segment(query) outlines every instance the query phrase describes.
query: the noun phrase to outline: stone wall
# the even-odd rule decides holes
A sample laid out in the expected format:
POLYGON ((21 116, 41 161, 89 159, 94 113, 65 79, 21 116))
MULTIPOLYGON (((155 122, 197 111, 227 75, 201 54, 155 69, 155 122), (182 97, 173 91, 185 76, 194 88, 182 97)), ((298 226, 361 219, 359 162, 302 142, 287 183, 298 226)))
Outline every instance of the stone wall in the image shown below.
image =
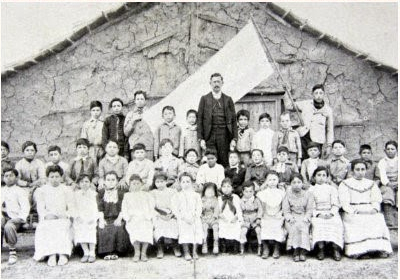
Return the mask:
MULTIPOLYGON (((372 67, 367 61, 356 58, 331 44, 313 37, 282 21, 277 20, 265 4, 257 3, 160 3, 138 13, 130 12, 94 30, 66 50, 43 61, 2 81, 2 139, 10 144, 13 157, 21 156, 20 147, 25 140, 33 140, 38 144, 40 156, 45 156, 48 145, 59 144, 69 159, 73 156, 74 142, 78 136, 82 122, 89 117, 88 103, 92 100, 101 100, 105 106, 104 115, 108 113, 108 101, 117 96, 127 102, 126 111, 131 107, 134 91, 141 89, 149 93, 153 103, 169 93, 212 56, 244 26, 252 15, 260 29, 274 58, 278 61, 282 74, 290 83, 297 100, 310 98, 312 85, 324 82, 329 102, 334 109, 336 138, 346 140, 351 158, 356 155, 359 144, 368 143, 372 145, 377 158, 382 156, 384 142, 390 139, 397 139, 397 109, 398 105, 397 90, 397 77, 372 67)), ((276 74, 258 86, 257 91, 268 92, 281 92, 282 88, 276 74)))

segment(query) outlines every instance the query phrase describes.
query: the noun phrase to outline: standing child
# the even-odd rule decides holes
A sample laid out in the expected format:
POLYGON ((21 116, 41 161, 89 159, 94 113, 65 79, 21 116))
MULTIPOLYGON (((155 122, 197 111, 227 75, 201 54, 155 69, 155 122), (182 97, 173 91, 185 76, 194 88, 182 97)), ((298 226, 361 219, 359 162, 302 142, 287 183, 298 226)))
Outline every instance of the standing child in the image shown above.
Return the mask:
POLYGON ((255 191, 258 192, 263 184, 264 184, 266 176, 269 171, 269 169, 266 165, 263 159, 263 151, 259 149, 254 149, 252 152, 252 161, 253 161, 247 168, 245 176, 245 181, 250 181, 254 182, 255 187, 255 191))
POLYGON ((231 179, 233 188, 233 193, 239 196, 240 198, 242 195, 242 185, 244 181, 246 172, 246 168, 240 164, 239 157, 239 153, 235 151, 230 151, 228 161, 229 159, 229 166, 225 168, 225 177, 231 179))
POLYGON ((9 144, 4 141, 1 141, 1 186, 5 185, 5 183, 3 181, 4 170, 9 168, 13 168, 15 167, 15 163, 10 160, 8 156, 10 152, 9 144))
POLYGON ((261 201, 264 211, 261 220, 261 238, 263 245, 263 251, 262 258, 267 259, 269 256, 269 246, 273 246, 273 252, 272 257, 276 259, 280 257, 280 245, 286 241, 286 232, 284 228, 284 220, 282 208, 283 200, 285 196, 285 190, 278 188, 279 180, 278 174, 274 171, 268 173, 266 180, 266 188, 260 191, 257 196, 261 201))
POLYGON ((398 189, 398 145, 396 141, 389 141, 385 143, 385 150, 386 157, 380 160, 378 164, 379 175, 381 183, 382 201, 386 222, 388 226, 392 226, 397 223, 393 220, 392 213, 392 207, 398 207, 398 199, 397 195, 398 189))
POLYGON ((203 227, 204 235, 203 243, 202 248, 202 253, 207 255, 208 251, 208 230, 211 229, 213 230, 213 236, 214 240, 213 249, 213 254, 219 254, 219 228, 218 221, 219 215, 218 192, 216 184, 210 182, 204 184, 204 188, 202 194, 202 214, 201 218, 203 227))
POLYGON ((314 200, 311 193, 303 189, 303 182, 300 174, 293 174, 291 181, 291 186, 287 191, 282 203, 282 207, 285 220, 285 226, 288 232, 287 246, 287 250, 294 249, 293 258, 295 262, 306 260, 306 252, 310 251, 310 224, 312 215, 314 208, 314 200))
POLYGON ((197 178, 197 174, 199 170, 199 164, 197 163, 199 155, 197 151, 194 149, 188 149, 185 153, 184 155, 185 161, 179 165, 178 170, 178 174, 185 172, 189 173, 195 181, 197 178))
POLYGON ((72 234, 70 218, 73 213, 73 195, 70 188, 61 183, 63 174, 63 170, 57 165, 48 167, 46 171, 47 184, 37 190, 37 211, 39 215, 39 222, 35 232, 35 249, 34 258, 37 262, 48 256, 48 266, 54 266, 58 265, 62 266, 68 263, 68 258, 71 254, 72 248, 72 234), (56 257, 59 257, 58 263, 56 257))
POLYGON ((262 205, 260 199, 255 196, 254 183, 250 181, 248 181, 243 184, 243 196, 241 199, 241 208, 243 215, 243 222, 241 226, 240 254, 244 254, 244 246, 247 241, 247 234, 250 229, 254 229, 256 233, 257 237, 258 245, 258 255, 261 255, 261 249, 260 222, 263 212, 262 205))
POLYGON ((112 140, 117 143, 118 147, 119 155, 127 158, 129 157, 128 152, 128 147, 125 135, 124 134, 124 125, 125 117, 122 111, 123 105, 123 101, 118 98, 114 98, 110 101, 109 108, 111 110, 112 114, 106 118, 103 125, 102 134, 102 145, 104 150, 108 142, 112 140))
POLYGON ((307 150, 308 158, 302 162, 301 170, 301 174, 304 181, 304 184, 306 188, 308 187, 311 181, 313 173, 318 166, 325 166, 327 165, 325 161, 321 159, 320 158, 321 151, 320 150, 320 144, 312 142, 308 145, 307 150))
POLYGON ((159 145, 159 149, 161 156, 155 161, 154 166, 156 171, 166 172, 168 176, 168 182, 167 187, 172 185, 179 190, 179 184, 177 183, 178 173, 178 169, 181 162, 178 158, 173 155, 173 142, 169 139, 163 139, 159 145))
POLYGON ((196 111, 192 109, 188 110, 186 115, 188 124, 184 130, 182 131, 181 136, 179 150, 179 157, 184 157, 184 156, 188 150, 193 149, 197 152, 198 155, 202 154, 201 153, 200 145, 197 136, 197 111, 196 111))
POLYGON ((193 243, 193 258, 198 259, 197 248, 197 244, 203 244, 203 231, 201 218, 202 208, 202 203, 200 195, 193 190, 193 179, 189 173, 182 173, 179 177, 179 181, 182 191, 176 193, 173 199, 173 212, 177 219, 178 226, 179 244, 182 244, 184 253, 184 258, 188 261, 192 259, 189 252, 189 245, 193 243))
POLYGON ((200 166, 197 176, 196 183, 199 184, 199 188, 202 190, 203 189, 203 185, 208 182, 211 182, 216 184, 218 189, 222 188, 221 187, 221 184, 225 176, 224 174, 224 170, 223 166, 217 163, 217 151, 215 150, 210 149, 206 150, 205 155, 207 158, 207 163, 204 164, 200 166))
POLYGON ((119 147, 117 143, 110 139, 105 147, 106 154, 104 158, 100 161, 99 166, 99 188, 103 188, 104 186, 105 174, 111 171, 113 171, 117 174, 118 178, 118 187, 122 188, 126 188, 128 184, 125 178, 126 172, 128 168, 128 163, 127 159, 123 157, 118 154, 119 147))
POLYGON ((255 132, 254 132, 253 128, 249 128, 250 114, 249 110, 241 110, 237 112, 238 134, 238 139, 237 143, 236 148, 239 153, 240 161, 247 167, 250 161, 253 138, 255 132))
POLYGON ((285 146, 288 150, 288 156, 289 160, 295 164, 299 169, 301 166, 302 152, 301 141, 300 136, 296 130, 292 129, 289 111, 281 114, 280 119, 280 130, 274 134, 272 151, 273 153, 273 158, 277 160, 277 151, 280 147, 285 146))
POLYGON ((102 113, 102 103, 96 100, 90 102, 90 115, 91 115, 90 119, 85 122, 84 123, 81 130, 81 138, 84 138, 88 140, 90 144, 89 155, 95 162, 97 164, 99 163, 100 159, 103 155, 102 140, 102 134, 104 121, 101 115, 102 113))
POLYGON ((144 144, 138 143, 133 146, 131 151, 131 155, 132 161, 128 165, 126 172, 126 183, 128 186, 130 177, 134 174, 139 175, 144 183, 148 189, 152 186, 153 182, 154 170, 154 165, 153 161, 148 159, 146 156, 146 148, 144 144))
POLYGON ((63 161, 61 161, 61 149, 58 145, 53 145, 48 148, 48 156, 50 161, 45 164, 45 168, 47 169, 47 167, 51 166, 58 165, 62 168, 64 173, 62 183, 64 183, 69 185, 73 182, 72 181, 69 176, 70 168, 69 164, 63 161))
POLYGON ((290 185, 290 179, 292 174, 300 172, 298 171, 297 165, 289 160, 289 155, 290 153, 287 147, 283 146, 282 146, 278 148, 277 153, 277 161, 272 168, 272 170, 276 171, 278 173, 279 177, 280 185, 284 187, 286 190, 286 187, 290 185))
POLYGON ((311 221, 312 227, 312 248, 317 247, 318 249, 317 258, 322 261, 326 255, 324 251, 327 244, 331 244, 333 249, 333 256, 334 260, 339 261, 341 260, 341 254, 340 252, 343 248, 343 224, 339 212, 340 207, 337 188, 327 183, 328 177, 329 176, 327 167, 319 166, 314 172, 313 177, 316 185, 311 186, 309 190, 315 200, 315 208, 313 213, 313 217, 311 221))
POLYGON ((1 190, 2 217, 1 220, 1 243, 3 243, 3 235, 9 246, 9 254, 8 265, 14 265, 17 261, 16 246, 18 238, 17 237, 17 232, 22 226, 25 223, 30 211, 30 206, 27 193, 17 185, 18 171, 13 168, 4 168, 4 180, 5 186, 1 190))
POLYGON ((165 245, 170 244, 174 244, 173 250, 176 257, 180 257, 181 253, 179 247, 177 243, 178 235, 178 227, 176 218, 172 211, 173 207, 172 202, 173 197, 176 193, 176 189, 167 187, 167 181, 168 175, 164 172, 159 172, 154 175, 154 182, 155 188, 151 192, 154 198, 155 202, 155 208, 156 214, 154 220, 154 239, 157 244, 157 258, 163 258, 164 254, 164 249, 165 245))
POLYGON ((133 174, 130 178, 130 192, 125 194, 122 202, 121 213, 122 218, 126 221, 126 229, 129 234, 130 240, 134 248, 134 256, 133 261, 138 263, 139 258, 144 262, 148 261, 147 254, 147 249, 149 244, 153 244, 153 222, 155 215, 155 202, 153 196, 148 192, 148 188, 144 185, 139 175, 133 174))
POLYGON ((99 212, 101 212, 99 221, 97 235, 98 233, 98 246, 97 250, 99 256, 104 257, 104 260, 114 260, 118 259, 118 254, 124 254, 130 249, 129 236, 125 228, 125 224, 122 220, 121 206, 125 191, 117 187, 118 183, 118 176, 115 171, 110 171, 105 176, 105 180, 104 182, 105 188, 98 191, 97 202, 99 212))
POLYGON ((79 185, 79 189, 75 190, 74 195, 74 213, 73 217, 74 243, 80 245, 83 251, 83 256, 80 261, 84 263, 88 262, 91 263, 95 262, 96 258, 95 251, 95 247, 97 242, 96 237, 97 222, 100 216, 97 204, 97 192, 91 188, 91 181, 89 175, 83 174, 78 178, 77 182, 79 185))
POLYGON ((237 195, 233 194, 233 189, 231 181, 229 178, 225 178, 221 184, 221 196, 218 197, 219 206, 219 210, 220 214, 218 224, 219 222, 219 237, 222 241, 223 251, 227 251, 226 250, 227 245, 232 244, 234 248, 234 253, 238 252, 238 248, 241 240, 241 226, 243 222, 243 218, 240 199, 237 195))
POLYGON ((254 135, 252 145, 252 149, 258 149, 263 151, 264 160, 267 166, 271 166, 273 157, 272 154, 272 140, 274 136, 275 132, 270 128, 272 119, 270 115, 268 113, 264 113, 259 116, 259 129, 254 135))
POLYGON ((76 141, 76 147, 77 157, 72 161, 71 166, 70 173, 70 177, 75 183, 74 185, 76 186, 77 179, 82 175, 85 174, 89 175, 92 179, 93 184, 97 185, 98 181, 98 170, 96 162, 92 158, 88 156, 89 148, 90 145, 88 140, 84 138, 81 138, 76 141))
POLYGON ((332 182, 337 186, 345 179, 347 178, 349 174, 351 169, 350 165, 350 161, 344 157, 344 156, 346 152, 346 147, 344 142, 340 140, 335 140, 332 144, 332 156, 328 161, 327 163, 331 177, 332 182))
POLYGON ((161 141, 164 139, 170 139, 173 147, 173 153, 175 156, 179 156, 179 151, 181 135, 181 128, 174 122, 175 116, 175 111, 174 107, 170 106, 166 106, 162 109, 162 113, 163 123, 155 130, 154 150, 154 154, 156 159, 159 157, 161 141))

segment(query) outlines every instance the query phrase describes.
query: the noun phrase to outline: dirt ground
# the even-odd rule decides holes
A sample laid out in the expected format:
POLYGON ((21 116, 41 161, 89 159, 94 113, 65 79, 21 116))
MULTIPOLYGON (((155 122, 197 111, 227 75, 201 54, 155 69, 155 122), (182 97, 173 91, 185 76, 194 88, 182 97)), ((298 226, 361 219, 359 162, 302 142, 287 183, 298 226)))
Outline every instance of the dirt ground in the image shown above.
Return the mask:
MULTIPOLYGON (((248 253, 242 256, 237 255, 221 254, 217 257, 211 256, 201 257, 196 263, 196 278, 215 278, 219 279, 236 278, 376 278, 395 279, 398 275, 398 242, 397 231, 391 231, 391 236, 394 253, 389 259, 378 259, 356 260, 345 258, 337 262, 328 257, 323 261, 318 261, 312 255, 303 263, 293 263, 291 256, 285 253, 278 261, 271 258, 264 260, 253 254, 248 253)), ((151 254, 148 263, 140 262, 135 264, 130 256, 114 261, 106 261, 98 259, 94 264, 83 264, 79 262, 80 256, 74 254, 67 266, 50 268, 45 262, 36 263, 33 259, 33 235, 23 235, 21 239, 18 263, 10 267, 7 263, 8 254, 6 248, 1 255, 1 278, 8 278, 194 278, 194 261, 189 262, 175 257, 169 253, 161 261, 151 254)))

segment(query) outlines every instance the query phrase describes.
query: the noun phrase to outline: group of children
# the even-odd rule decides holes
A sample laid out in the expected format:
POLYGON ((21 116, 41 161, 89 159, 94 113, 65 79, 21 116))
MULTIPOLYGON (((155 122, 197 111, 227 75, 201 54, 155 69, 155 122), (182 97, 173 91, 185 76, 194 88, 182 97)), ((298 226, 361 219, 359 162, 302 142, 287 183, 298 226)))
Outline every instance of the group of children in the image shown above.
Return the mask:
MULTIPOLYGON (((97 255, 107 260, 114 260, 134 249, 134 261, 148 261, 147 250, 149 245, 156 245, 158 258, 163 258, 165 248, 172 248, 176 257, 183 255, 186 260, 198 258, 197 245, 203 254, 208 254, 211 232, 213 254, 230 251, 243 253, 253 230, 257 241, 257 254, 268 259, 271 250, 273 258, 279 258, 281 247, 286 243, 286 250, 293 250, 294 261, 305 261, 307 252, 315 248, 318 260, 324 258, 326 245, 331 244, 334 260, 341 260, 342 250, 347 256, 360 257, 372 251, 386 257, 392 252, 387 226, 380 210, 381 202, 384 210, 397 206, 397 141, 388 141, 385 146, 386 157, 377 164, 371 160, 372 150, 369 145, 361 145, 360 158, 351 162, 345 158, 346 147, 343 141, 334 141, 330 160, 320 160, 320 145, 311 142, 307 149, 307 155, 303 155, 299 134, 291 128, 289 113, 280 116, 280 129, 277 133, 270 129, 271 117, 266 113, 259 116, 260 129, 256 132, 248 126, 250 115, 245 109, 237 113, 239 136, 235 149, 229 153, 229 166, 224 167, 217 163, 217 152, 213 150, 202 151, 196 137, 196 110, 189 110, 187 114, 188 127, 183 132, 174 121, 174 107, 166 106, 162 111, 164 122, 157 130, 154 137, 143 117, 146 95, 143 91, 135 94, 136 108, 125 118, 122 112, 123 102, 116 98, 109 103, 113 114, 103 122, 101 118, 102 106, 97 100, 90 104, 91 118, 83 126, 81 138, 76 141, 76 156, 70 165, 61 160, 61 147, 51 145, 48 149, 49 162, 45 164, 35 157, 38 148, 34 142, 28 141, 22 145, 23 158, 15 164, 8 159, 9 145, 2 140, 2 231, 10 248, 9 265, 18 261, 15 249, 18 229, 25 226, 27 215, 38 213, 38 221, 35 234, 35 260, 47 259, 49 266, 66 265, 74 245, 80 244, 83 252, 82 262, 94 262, 97 255), (369 223, 375 228, 371 231, 364 230, 369 223)), ((386 223, 392 223, 387 214, 386 223)))

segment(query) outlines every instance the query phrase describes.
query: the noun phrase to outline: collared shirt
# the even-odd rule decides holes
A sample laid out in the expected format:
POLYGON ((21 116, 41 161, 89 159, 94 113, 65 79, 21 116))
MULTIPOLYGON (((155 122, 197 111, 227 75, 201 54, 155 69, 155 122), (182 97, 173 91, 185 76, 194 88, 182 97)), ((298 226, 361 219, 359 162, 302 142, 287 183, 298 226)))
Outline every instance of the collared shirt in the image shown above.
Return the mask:
POLYGON ((222 181, 225 177, 224 169, 222 165, 218 164, 215 164, 215 166, 211 168, 206 162, 205 164, 201 165, 197 174, 196 183, 199 184, 203 184, 207 182, 212 182, 216 184, 218 189, 220 189, 222 181))
POLYGON ((145 145, 147 151, 152 151, 154 148, 154 137, 151 129, 147 122, 143 118, 143 113, 147 111, 147 107, 141 108, 136 107, 127 114, 125 119, 124 126, 124 133, 126 137, 130 137, 128 139, 130 149, 132 149, 135 144, 140 143, 145 145))
POLYGON ((181 134, 181 128, 174 122, 173 122, 169 124, 165 122, 164 121, 157 129, 155 133, 154 149, 154 153, 157 157, 159 154, 159 146, 160 142, 164 139, 169 139, 172 141, 174 150, 173 152, 175 155, 179 155, 179 150, 181 134))
POLYGON ((198 171, 199 171, 199 164, 195 163, 193 164, 187 163, 189 162, 185 162, 181 164, 178 169, 178 174, 180 174, 184 172, 188 172, 193 178, 195 180, 196 180, 198 171))
POLYGON ((274 136, 275 132, 271 129, 269 128, 265 128, 267 129, 259 129, 254 135, 252 145, 252 149, 259 149, 263 151, 264 155, 264 159, 265 163, 269 166, 272 165, 272 140, 274 136))
POLYGON ((40 160, 35 158, 30 162, 29 162, 24 158, 19 161, 15 164, 15 169, 17 169, 19 173, 19 178, 24 181, 31 183, 36 181, 39 179, 45 179, 46 177, 45 171, 45 167, 44 163, 40 160))
POLYGON ((7 169, 8 168, 14 168, 15 164, 15 163, 11 161, 7 156, 6 158, 2 158, 1 163, 1 183, 3 186, 3 177, 4 175, 3 170, 7 169))
POLYGON ((290 184, 291 175, 294 173, 298 173, 298 168, 296 164, 288 160, 285 162, 279 162, 275 164, 272 168, 272 170, 274 170, 278 173, 279 177, 279 181, 288 184, 290 184))
POLYGON ((102 143, 102 133, 104 121, 101 117, 99 119, 95 119, 92 117, 83 124, 81 132, 81 138, 84 138, 88 140, 90 144, 95 145, 101 145, 102 143))
POLYGON ((259 164, 255 164, 255 163, 249 165, 246 171, 245 177, 245 181, 254 181, 260 186, 265 182, 266 176, 269 171, 269 169, 264 162, 263 162, 259 164))
POLYGON ((308 158, 302 162, 301 170, 301 174, 305 183, 309 183, 312 177, 313 173, 318 166, 327 166, 327 164, 325 161, 318 158, 312 159, 314 158, 308 158))
POLYGON ((154 170, 154 165, 153 161, 150 160, 146 158, 140 161, 136 159, 132 160, 128 165, 128 167, 126 171, 126 180, 127 184, 129 184, 130 178, 133 174, 135 174, 139 175, 143 182, 149 187, 151 186, 153 182, 154 170))
MULTIPOLYGON (((253 137, 255 133, 253 129, 252 128, 249 128, 245 129, 242 135, 239 132, 238 137, 236 149, 240 152, 250 152, 252 148, 253 137)), ((238 127, 238 131, 239 130, 242 128, 238 127)))
MULTIPOLYGON (((61 182, 66 182, 68 177, 69 177, 70 171, 70 167, 68 163, 61 161, 57 164, 59 166, 60 166, 64 173, 62 177, 63 177, 63 181, 61 182)), ((55 164, 52 162, 47 162, 45 165, 45 169, 46 171, 49 166, 54 166, 55 164)))
POLYGON ((87 174, 91 176, 93 178, 98 176, 98 169, 96 164, 93 159, 87 156, 85 157, 81 157, 77 156, 72 162, 70 166, 70 177, 73 181, 77 182, 76 181, 82 173, 83 174, 87 174), (83 163, 83 168, 82 165, 82 161, 83 163))
POLYGON ((1 203, 5 205, 5 211, 10 219, 15 219, 19 218, 25 221, 30 211, 30 206, 28 197, 28 193, 20 187, 15 185, 9 187, 5 186, 1 188, 1 203))
POLYGON ((128 167, 128 162, 124 157, 117 155, 113 157, 107 155, 100 161, 99 166, 99 176, 101 179, 105 179, 105 174, 108 172, 113 171, 117 172, 118 180, 122 179, 125 175, 128 167))
POLYGON ((273 156, 273 158, 276 158, 277 152, 278 147, 283 146, 287 147, 289 151, 289 152, 297 154, 297 158, 302 158, 302 150, 300 137, 299 133, 291 128, 287 130, 281 129, 275 133, 272 142, 273 142, 272 146, 273 146, 272 150, 273 156), (284 136, 286 132, 288 133, 287 137, 287 141, 284 145, 284 142, 283 144, 284 136))
POLYGON ((165 172, 167 173, 169 179, 176 179, 178 176, 178 172, 179 166, 181 162, 180 159, 177 158, 171 155, 172 156, 168 157, 162 156, 155 161, 154 166, 155 170, 165 172))
POLYGON ((342 156, 338 158, 331 158, 328 162, 329 169, 332 179, 332 180, 335 184, 339 184, 342 180, 346 179, 347 176, 351 169, 350 161, 343 156, 342 156))
POLYGON ((386 185, 390 182, 394 182, 397 183, 398 181, 398 157, 396 156, 392 159, 391 159, 387 157, 384 158, 379 161, 378 166, 380 178, 382 185, 386 185))
POLYGON ((182 131, 181 136, 179 150, 179 157, 183 157, 186 151, 190 149, 195 149, 198 154, 199 158, 201 156, 200 151, 200 145, 197 136, 197 125, 189 125, 182 131))

